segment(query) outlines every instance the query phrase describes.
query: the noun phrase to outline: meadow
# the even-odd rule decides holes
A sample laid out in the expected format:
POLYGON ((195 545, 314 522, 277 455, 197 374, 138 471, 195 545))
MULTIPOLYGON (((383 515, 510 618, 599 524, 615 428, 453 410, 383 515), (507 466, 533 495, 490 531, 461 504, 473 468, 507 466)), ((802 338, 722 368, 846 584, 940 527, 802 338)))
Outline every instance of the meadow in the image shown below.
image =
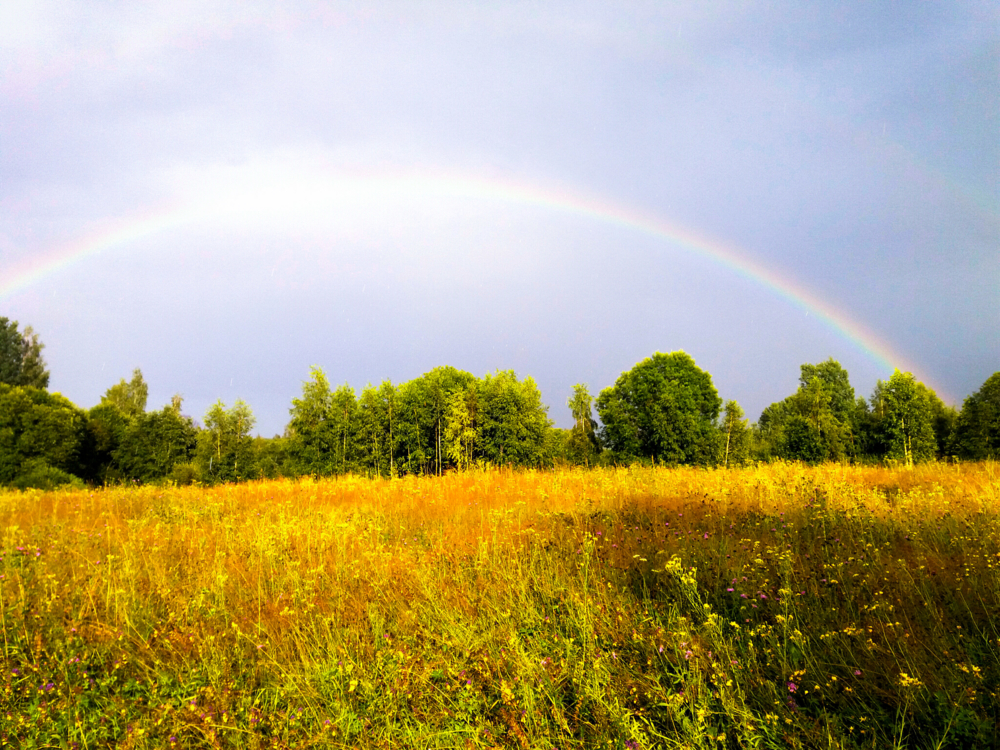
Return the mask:
POLYGON ((207 487, 145 487, 0 494, 0 621, 3 631, 0 744, 17 747, 422 748, 1000 748, 1000 465, 988 462, 896 468, 779 464, 731 470, 645 468, 530 472, 473 471, 436 478, 287 480, 207 487))

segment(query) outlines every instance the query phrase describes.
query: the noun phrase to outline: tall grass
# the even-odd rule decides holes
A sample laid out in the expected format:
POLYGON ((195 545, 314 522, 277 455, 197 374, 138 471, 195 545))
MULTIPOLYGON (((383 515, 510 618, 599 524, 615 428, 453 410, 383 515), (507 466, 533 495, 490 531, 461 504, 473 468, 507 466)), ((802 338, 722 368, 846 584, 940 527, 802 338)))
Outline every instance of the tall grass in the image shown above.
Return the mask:
POLYGON ((3 633, 0 741, 23 747, 408 747, 972 748, 1000 746, 1000 512, 1000 472, 996 463, 898 469, 775 465, 747 470, 633 469, 533 473, 475 472, 428 479, 267 482, 209 488, 142 488, 0 495, 0 615, 3 633))

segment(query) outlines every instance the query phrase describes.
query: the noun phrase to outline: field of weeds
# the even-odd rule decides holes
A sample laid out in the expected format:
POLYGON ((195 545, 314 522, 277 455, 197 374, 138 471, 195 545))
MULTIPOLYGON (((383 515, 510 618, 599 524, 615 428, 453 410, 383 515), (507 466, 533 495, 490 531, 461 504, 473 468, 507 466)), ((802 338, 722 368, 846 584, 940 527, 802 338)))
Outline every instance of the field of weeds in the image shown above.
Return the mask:
POLYGON ((174 747, 735 748, 983 748, 1000 746, 1000 465, 987 463, 898 469, 774 465, 746 470, 632 469, 537 473, 473 472, 426 479, 283 481, 205 488, 126 488, 73 492, 0 494, 0 615, 3 629, 0 742, 17 747, 174 747))

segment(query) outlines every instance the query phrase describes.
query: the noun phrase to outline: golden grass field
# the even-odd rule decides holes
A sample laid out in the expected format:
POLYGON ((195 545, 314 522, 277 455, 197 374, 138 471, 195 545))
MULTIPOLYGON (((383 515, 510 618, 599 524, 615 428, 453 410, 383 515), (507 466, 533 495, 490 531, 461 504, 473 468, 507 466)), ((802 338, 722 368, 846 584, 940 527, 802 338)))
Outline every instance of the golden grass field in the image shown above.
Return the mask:
POLYGON ((0 612, 3 634, 0 742, 13 747, 654 748, 972 748, 1000 746, 1000 464, 980 463, 898 469, 780 464, 727 470, 645 468, 538 472, 471 472, 432 478, 277 481, 210 487, 138 487, 59 492, 0 493, 0 612))

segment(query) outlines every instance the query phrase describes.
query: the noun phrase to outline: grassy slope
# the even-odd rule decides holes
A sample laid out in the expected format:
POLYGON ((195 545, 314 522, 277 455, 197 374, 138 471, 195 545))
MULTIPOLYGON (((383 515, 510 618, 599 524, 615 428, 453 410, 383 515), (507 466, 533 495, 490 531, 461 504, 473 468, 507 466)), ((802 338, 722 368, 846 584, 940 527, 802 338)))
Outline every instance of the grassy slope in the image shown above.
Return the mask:
POLYGON ((87 492, 0 494, 0 586, 3 640, 0 740, 27 746, 226 747, 856 747, 967 748, 999 746, 1000 616, 1000 467, 993 463, 900 470, 782 465, 727 471, 649 469, 550 473, 472 473, 436 479, 270 482, 205 489, 138 488, 87 492))

